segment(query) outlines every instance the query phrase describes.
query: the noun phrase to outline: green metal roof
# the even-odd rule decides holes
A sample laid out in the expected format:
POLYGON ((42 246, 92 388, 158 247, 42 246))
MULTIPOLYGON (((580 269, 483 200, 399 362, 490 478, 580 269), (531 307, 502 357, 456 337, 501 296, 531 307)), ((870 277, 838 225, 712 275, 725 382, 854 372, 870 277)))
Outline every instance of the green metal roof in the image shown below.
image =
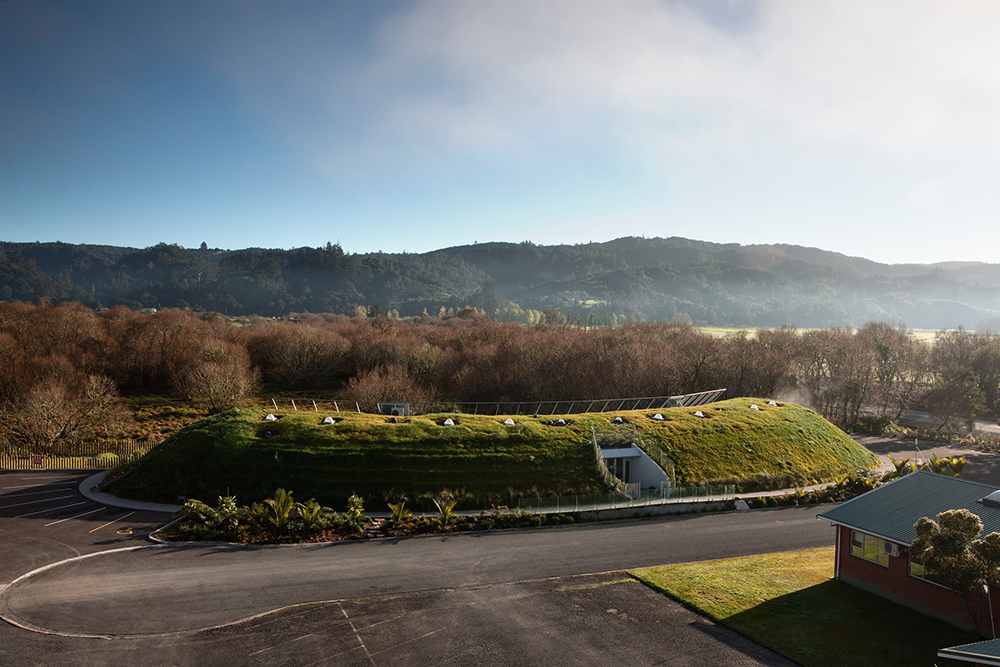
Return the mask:
POLYGON ((979 516, 984 525, 983 535, 1000 531, 1000 507, 985 504, 978 501, 997 489, 992 486, 926 471, 916 471, 888 483, 829 510, 819 513, 818 517, 908 546, 916 537, 914 525, 922 516, 934 519, 941 512, 954 509, 967 509, 979 516))
POLYGON ((983 665, 1000 666, 1000 638, 986 641, 942 649, 938 651, 938 657, 942 657, 971 662, 976 662, 983 665))

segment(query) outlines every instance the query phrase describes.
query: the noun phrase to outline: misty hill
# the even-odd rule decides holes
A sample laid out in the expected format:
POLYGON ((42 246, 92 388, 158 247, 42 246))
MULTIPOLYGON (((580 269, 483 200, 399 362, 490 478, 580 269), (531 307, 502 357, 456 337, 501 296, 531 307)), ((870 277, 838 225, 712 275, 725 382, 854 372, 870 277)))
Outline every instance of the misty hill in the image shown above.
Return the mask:
POLYGON ((1000 265, 971 262, 886 265, 862 258, 802 246, 717 244, 680 238, 628 238, 601 243, 549 246, 526 243, 490 243, 448 248, 420 254, 347 253, 338 245, 292 249, 190 249, 164 244, 142 249, 57 243, 0 243, 0 300, 75 300, 90 306, 187 307, 238 315, 282 316, 294 312, 354 313, 359 306, 383 312, 396 309, 403 316, 471 306, 512 318, 525 310, 554 309, 584 321, 690 319, 693 324, 743 326, 857 326, 874 319, 919 328, 974 327, 979 321, 1000 316, 1000 265))

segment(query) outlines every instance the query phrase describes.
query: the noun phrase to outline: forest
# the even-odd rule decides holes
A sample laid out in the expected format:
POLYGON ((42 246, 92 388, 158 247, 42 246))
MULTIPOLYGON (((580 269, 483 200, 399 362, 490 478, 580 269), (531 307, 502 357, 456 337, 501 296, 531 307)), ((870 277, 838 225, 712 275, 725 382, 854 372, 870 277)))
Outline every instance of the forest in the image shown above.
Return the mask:
POLYGON ((0 303, 0 438, 10 445, 41 452, 90 438, 143 437, 121 397, 141 395, 171 395, 213 414, 253 399, 291 392, 295 395, 368 401, 528 401, 667 396, 726 387, 726 397, 774 397, 810 407, 843 428, 850 428, 867 412, 895 416, 907 408, 927 408, 960 424, 974 417, 996 418, 1000 405, 1000 336, 962 330, 940 331, 930 344, 886 323, 870 323, 858 328, 835 328, 799 331, 790 327, 741 331, 717 338, 680 322, 628 323, 616 328, 542 322, 531 326, 491 319, 475 308, 463 308, 454 317, 420 316, 404 319, 388 316, 305 315, 283 320, 256 318, 234 321, 219 314, 169 308, 146 314, 120 305, 100 312, 74 302, 55 303, 44 301, 0 303))
POLYGON ((800 246, 718 244, 679 238, 623 238, 603 243, 545 246, 528 243, 491 243, 453 247, 425 253, 351 253, 331 242, 320 248, 223 250, 205 245, 195 250, 163 243, 144 249, 58 243, 0 243, 0 301, 71 300, 96 309, 123 305, 135 310, 174 308, 236 316, 284 317, 294 313, 332 313, 346 315, 445 316, 469 305, 497 320, 533 324, 544 321, 616 327, 625 322, 674 321, 698 326, 765 327, 858 327, 874 320, 921 329, 971 328, 1000 316, 1000 265, 979 263, 907 264, 891 265, 800 246))

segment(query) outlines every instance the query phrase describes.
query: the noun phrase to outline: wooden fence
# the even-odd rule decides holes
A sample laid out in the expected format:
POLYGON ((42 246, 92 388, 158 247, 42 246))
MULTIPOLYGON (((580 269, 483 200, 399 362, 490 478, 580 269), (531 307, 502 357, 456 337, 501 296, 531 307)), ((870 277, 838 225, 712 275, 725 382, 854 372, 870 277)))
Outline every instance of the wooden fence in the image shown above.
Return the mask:
POLYGON ((115 467, 124 459, 143 454, 155 445, 151 442, 132 440, 98 440, 68 446, 52 454, 40 455, 12 447, 0 447, 0 470, 36 470, 41 469, 50 470, 73 469, 105 469, 115 467))

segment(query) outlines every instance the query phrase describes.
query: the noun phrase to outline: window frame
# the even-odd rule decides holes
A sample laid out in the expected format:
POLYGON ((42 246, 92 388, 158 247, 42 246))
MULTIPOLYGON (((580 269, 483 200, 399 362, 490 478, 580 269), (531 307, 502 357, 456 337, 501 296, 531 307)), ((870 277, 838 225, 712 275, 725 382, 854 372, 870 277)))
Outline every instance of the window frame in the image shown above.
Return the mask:
POLYGON ((884 545, 887 541, 876 536, 855 529, 851 529, 850 542, 850 554, 854 556, 887 568, 889 565, 889 555, 884 552, 884 545), (861 538, 859 542, 858 537, 861 538))
POLYGON ((935 577, 939 576, 932 572, 927 572, 927 566, 915 559, 912 553, 908 553, 907 575, 926 582, 949 590, 954 590, 946 584, 931 577, 935 577), (914 573, 914 562, 924 573, 918 574, 914 573))

